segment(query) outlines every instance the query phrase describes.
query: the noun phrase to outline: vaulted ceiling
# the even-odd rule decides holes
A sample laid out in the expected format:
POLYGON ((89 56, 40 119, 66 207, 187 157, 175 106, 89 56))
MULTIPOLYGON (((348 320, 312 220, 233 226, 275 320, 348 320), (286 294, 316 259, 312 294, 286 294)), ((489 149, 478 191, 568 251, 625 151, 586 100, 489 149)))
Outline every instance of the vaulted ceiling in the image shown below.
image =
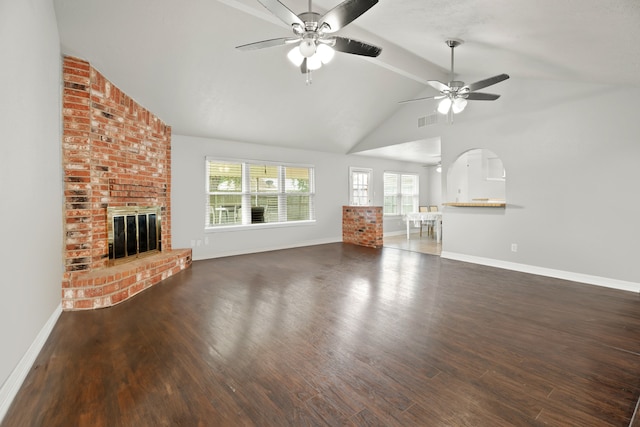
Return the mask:
MULTIPOLYGON (((286 59, 287 46, 241 52, 234 47, 260 40, 291 36, 291 30, 267 11, 257 0, 54 0, 63 53, 84 58, 122 89, 173 127, 173 133, 298 148, 347 153, 401 107, 398 101, 437 94, 425 84, 427 80, 449 81, 450 51, 444 42, 451 37, 466 41, 456 49, 456 72, 466 83, 506 72, 513 78, 588 82, 640 86, 640 2, 634 0, 464 0, 444 2, 433 0, 382 0, 337 34, 383 47, 380 57, 373 58, 337 53, 333 61, 312 74, 312 84, 306 84, 304 75, 286 59)), ((389 157, 402 152, 411 160, 413 149, 427 156, 440 146, 432 141, 389 141, 389 145, 408 143, 405 150, 392 149, 378 154, 389 157)), ((280 0, 296 14, 308 10, 308 0, 280 0)), ((312 9, 322 14, 341 2, 337 0, 315 0, 312 9)), ((424 101, 426 109, 435 110, 435 101, 424 101)), ((489 92, 501 93, 499 84, 489 92)))

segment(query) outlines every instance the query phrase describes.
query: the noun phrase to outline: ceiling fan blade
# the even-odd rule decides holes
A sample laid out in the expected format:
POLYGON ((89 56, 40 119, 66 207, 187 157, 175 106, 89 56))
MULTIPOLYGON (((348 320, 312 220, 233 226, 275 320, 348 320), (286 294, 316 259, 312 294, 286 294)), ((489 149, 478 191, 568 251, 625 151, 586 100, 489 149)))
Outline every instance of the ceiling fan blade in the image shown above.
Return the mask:
POLYGON ((509 75, 505 74, 501 74, 496 76, 494 76, 468 85, 464 88, 468 88, 469 91, 473 91, 485 88, 492 85, 500 82, 509 78, 509 75))
POLYGON ((333 33, 344 27, 368 10, 378 2, 378 0, 346 0, 341 3, 326 13, 320 20, 320 28, 324 24, 323 32, 328 33, 333 33))
POLYGON ((426 82, 432 87, 440 92, 450 92, 451 90, 448 85, 445 84, 439 81, 434 80, 430 80, 426 82))
POLYGON ((274 15, 286 24, 290 26, 297 24, 304 28, 305 24, 299 17, 283 4, 277 0, 257 0, 274 15))
POLYGON ((397 103, 402 104, 413 102, 431 99, 440 99, 444 98, 444 95, 437 95, 439 96, 434 96, 417 98, 409 100, 400 101, 397 103))
POLYGON ((304 58, 304 59, 300 67, 301 73, 305 74, 309 71, 307 67, 307 58, 304 58))
POLYGON ((464 97, 468 100, 488 100, 490 101, 498 99, 501 96, 497 94, 486 93, 476 92, 472 92, 468 94, 468 95, 464 97))
POLYGON ((332 43, 329 44, 336 50, 341 52, 365 56, 373 57, 377 57, 381 53, 382 49, 378 47, 362 42, 355 40, 343 37, 336 36, 331 38, 332 43))
POLYGON ((272 47, 278 46, 295 43, 301 40, 300 38, 279 38, 275 39, 272 39, 251 43, 235 47, 236 49, 243 50, 253 50, 272 47))

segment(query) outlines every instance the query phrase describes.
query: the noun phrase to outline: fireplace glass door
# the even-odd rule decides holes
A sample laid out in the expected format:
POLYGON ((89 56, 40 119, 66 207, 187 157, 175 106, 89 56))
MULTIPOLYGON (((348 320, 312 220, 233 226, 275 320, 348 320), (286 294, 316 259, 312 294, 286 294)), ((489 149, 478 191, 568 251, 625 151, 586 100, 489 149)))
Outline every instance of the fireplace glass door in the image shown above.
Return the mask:
POLYGON ((160 208, 154 207, 111 207, 107 209, 108 225, 108 236, 109 258, 112 263, 126 260, 159 251, 161 234, 160 225, 160 208))

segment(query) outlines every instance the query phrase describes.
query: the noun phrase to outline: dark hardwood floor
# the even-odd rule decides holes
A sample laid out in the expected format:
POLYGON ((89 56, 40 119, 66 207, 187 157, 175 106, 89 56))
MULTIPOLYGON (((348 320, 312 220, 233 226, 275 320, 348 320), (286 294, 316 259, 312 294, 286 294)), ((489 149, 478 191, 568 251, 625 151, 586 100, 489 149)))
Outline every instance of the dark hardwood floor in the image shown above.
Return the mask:
POLYGON ((340 243, 193 262, 193 267, 115 307, 96 311, 63 313, 3 421, 3 426, 525 426, 628 426, 640 394, 640 295, 443 259, 435 256, 389 248, 379 250, 340 243))

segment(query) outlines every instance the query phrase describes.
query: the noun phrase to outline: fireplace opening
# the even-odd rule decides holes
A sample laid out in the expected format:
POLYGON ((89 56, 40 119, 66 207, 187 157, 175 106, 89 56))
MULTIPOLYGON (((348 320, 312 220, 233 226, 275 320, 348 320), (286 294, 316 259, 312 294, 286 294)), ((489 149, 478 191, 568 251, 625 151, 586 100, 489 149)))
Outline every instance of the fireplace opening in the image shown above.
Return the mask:
POLYGON ((108 238, 109 260, 111 264, 118 263, 161 251, 161 224, 160 207, 145 207, 130 206, 126 207, 107 207, 108 238))

